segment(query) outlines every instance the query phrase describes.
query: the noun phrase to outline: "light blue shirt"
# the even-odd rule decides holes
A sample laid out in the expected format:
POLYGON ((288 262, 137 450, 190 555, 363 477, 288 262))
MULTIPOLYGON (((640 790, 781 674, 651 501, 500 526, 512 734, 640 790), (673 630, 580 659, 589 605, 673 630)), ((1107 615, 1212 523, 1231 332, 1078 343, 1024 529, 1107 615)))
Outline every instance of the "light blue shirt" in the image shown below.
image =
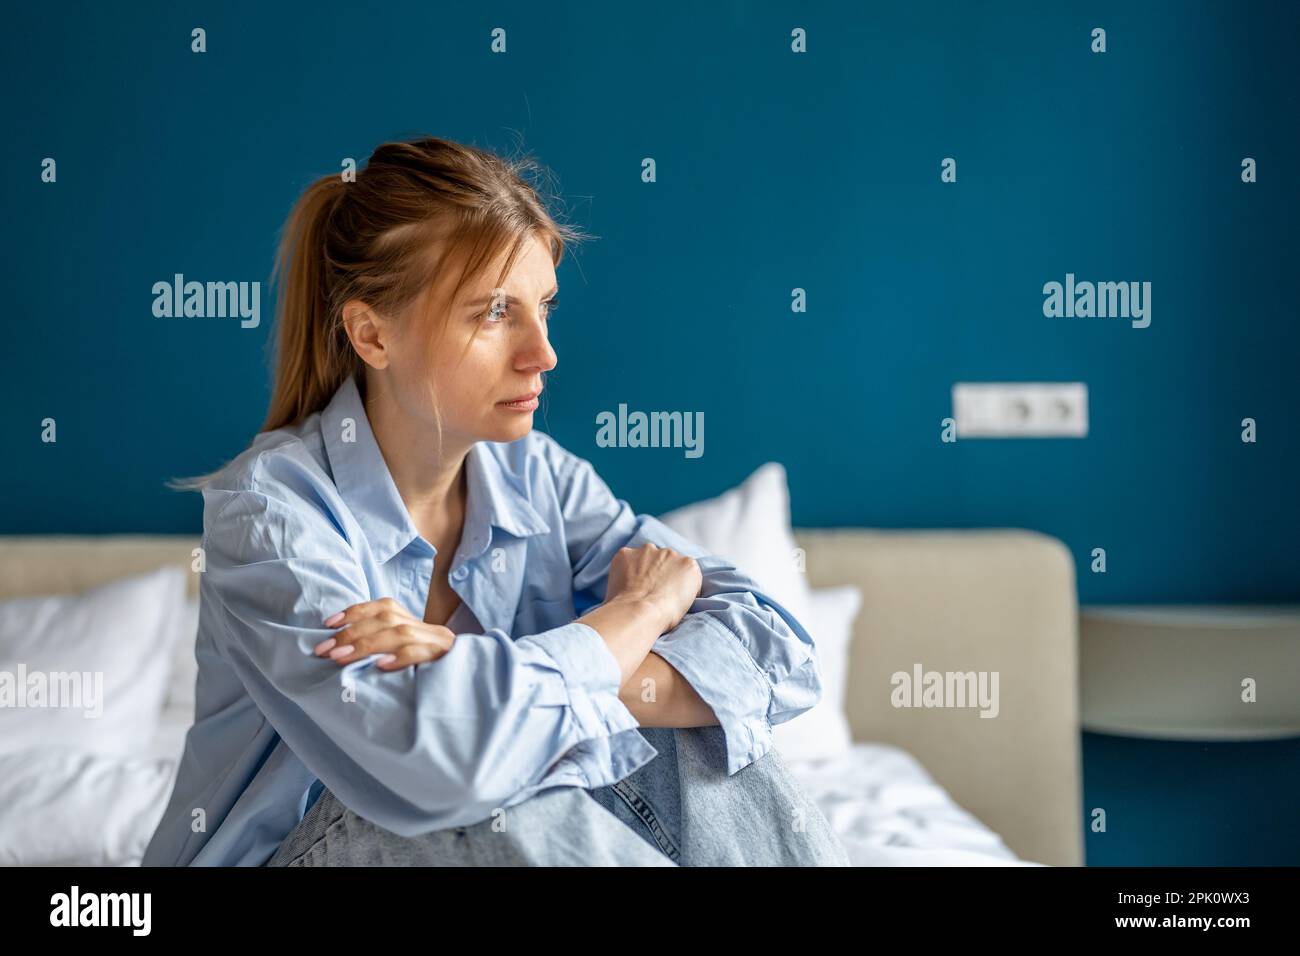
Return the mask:
POLYGON ((657 756, 619 696, 621 669, 596 630, 573 619, 604 599, 611 560, 620 548, 652 542, 697 558, 704 578, 700 593, 679 625, 658 638, 652 648, 682 674, 717 716, 726 740, 728 773, 735 773, 773 748, 772 727, 813 707, 822 691, 812 638, 802 624, 733 564, 709 553, 614 495, 590 464, 536 429, 512 443, 477 442, 467 454, 467 512, 460 545, 450 564, 449 584, 463 602, 447 623, 457 637, 450 651, 437 660, 387 673, 374 666, 375 655, 342 666, 314 654, 315 645, 337 632, 322 621, 348 606, 389 595, 422 620, 437 552, 414 527, 369 425, 355 380, 347 380, 324 409, 291 426, 260 434, 205 490, 195 726, 189 732, 172 796, 142 861, 146 865, 263 865, 302 818, 324 785, 363 818, 404 837, 484 820, 542 790, 558 786, 599 787, 618 781, 657 756))

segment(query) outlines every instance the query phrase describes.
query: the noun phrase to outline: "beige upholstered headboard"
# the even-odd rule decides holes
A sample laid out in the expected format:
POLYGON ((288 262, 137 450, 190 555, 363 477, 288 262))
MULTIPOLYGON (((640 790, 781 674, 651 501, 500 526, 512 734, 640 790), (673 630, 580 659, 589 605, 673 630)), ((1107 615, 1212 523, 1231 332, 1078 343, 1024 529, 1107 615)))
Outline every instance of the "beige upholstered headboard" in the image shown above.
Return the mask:
POLYGON ((871 531, 855 529, 796 530, 797 544, 805 550, 808 579, 815 588, 852 583, 863 591, 863 603, 852 642, 846 705, 855 740, 893 743, 912 753, 957 802, 995 830, 1020 857, 1054 865, 1083 865, 1081 745, 1078 698, 1077 605, 1073 560, 1067 548, 1055 538, 1027 531, 871 531), (895 707, 891 701, 893 673, 914 674, 918 663, 923 672, 997 672, 999 705, 996 717, 981 717, 978 709, 895 707))
MULTIPOLYGON (((189 570, 193 558, 192 551, 200 546, 199 535, 137 535, 75 536, 51 535, 47 536, 0 536, 0 598, 83 590, 119 578, 145 572, 172 562, 189 570)), ((198 575, 190 574, 190 594, 198 596, 198 575)))
MULTIPOLYGON (((1073 564, 1067 550, 1057 540, 1029 532, 879 532, 854 529, 796 530, 797 543, 806 550, 807 574, 814 588, 854 583, 865 595, 852 646, 847 707, 856 740, 892 743, 914 754, 956 801, 991 827, 1022 857, 1059 866, 1082 863, 1082 819, 1077 677, 1077 619, 1073 564), (918 663, 925 671, 998 672, 998 716, 981 719, 976 709, 907 709, 892 707, 890 675, 899 670, 910 674, 918 663)), ((174 562, 189 569, 198 536, 0 537, 0 597, 75 591, 174 562)), ((197 594, 197 575, 190 575, 192 590, 197 594)))

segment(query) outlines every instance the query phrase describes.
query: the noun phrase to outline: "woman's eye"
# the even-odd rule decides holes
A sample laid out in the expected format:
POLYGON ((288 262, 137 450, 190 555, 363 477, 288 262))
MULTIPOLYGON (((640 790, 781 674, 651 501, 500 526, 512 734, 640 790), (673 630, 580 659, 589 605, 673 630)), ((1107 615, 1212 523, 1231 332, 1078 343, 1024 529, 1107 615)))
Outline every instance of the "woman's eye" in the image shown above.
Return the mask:
MULTIPOLYGON (((483 317, 495 325, 502 321, 508 307, 508 302, 503 299, 495 302, 483 317)), ((545 316, 547 318, 558 309, 559 302, 558 297, 543 301, 542 305, 546 307, 545 316)))

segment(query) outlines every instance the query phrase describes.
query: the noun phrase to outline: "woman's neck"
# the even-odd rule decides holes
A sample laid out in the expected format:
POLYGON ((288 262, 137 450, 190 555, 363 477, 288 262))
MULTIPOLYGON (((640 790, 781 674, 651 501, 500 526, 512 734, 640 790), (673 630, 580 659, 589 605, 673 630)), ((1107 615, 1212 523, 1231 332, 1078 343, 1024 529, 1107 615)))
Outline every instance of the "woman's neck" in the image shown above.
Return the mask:
POLYGON ((412 421, 389 396, 376 390, 370 398, 363 393, 363 403, 373 433, 399 493, 418 530, 430 543, 458 535, 463 525, 467 502, 467 476, 466 459, 470 445, 438 446, 430 437, 429 430, 421 423, 412 421))

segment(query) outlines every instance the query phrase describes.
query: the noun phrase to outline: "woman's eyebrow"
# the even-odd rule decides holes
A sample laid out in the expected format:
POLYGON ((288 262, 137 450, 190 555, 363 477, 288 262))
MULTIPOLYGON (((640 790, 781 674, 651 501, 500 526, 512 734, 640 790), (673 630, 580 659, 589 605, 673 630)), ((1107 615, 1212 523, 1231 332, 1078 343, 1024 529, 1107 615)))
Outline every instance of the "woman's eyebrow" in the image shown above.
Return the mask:
MULTIPOLYGON (((493 302, 498 297, 489 295, 473 301, 466 304, 466 307, 476 307, 493 302)), ((559 290, 557 285, 544 295, 544 299, 549 298, 557 294, 559 290)), ((520 302, 519 298, 512 296, 505 296, 507 304, 516 304, 520 302)))

